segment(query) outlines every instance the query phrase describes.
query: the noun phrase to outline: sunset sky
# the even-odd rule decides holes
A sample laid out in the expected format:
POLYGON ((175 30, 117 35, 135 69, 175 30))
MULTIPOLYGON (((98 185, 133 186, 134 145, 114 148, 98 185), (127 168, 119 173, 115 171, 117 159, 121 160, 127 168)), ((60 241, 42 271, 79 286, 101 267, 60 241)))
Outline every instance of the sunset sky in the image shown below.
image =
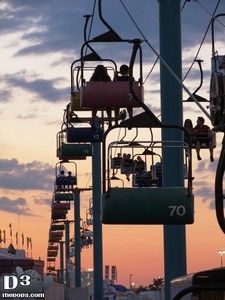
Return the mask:
MULTIPOLYGON (((13 235, 18 231, 33 239, 33 256, 45 259, 50 219, 50 206, 54 185, 56 157, 56 135, 62 124, 63 111, 70 98, 70 64, 80 56, 80 48, 83 42, 84 15, 92 13, 94 1, 72 0, 1 0, 0 5, 0 51, 0 134, 1 138, 0 151, 0 211, 1 215, 0 230, 6 230, 8 244, 10 240, 8 224, 12 223, 13 235)), ((217 147, 214 151, 215 161, 210 163, 208 150, 202 150, 202 161, 198 162, 193 151, 194 190, 195 200, 195 224, 187 226, 187 260, 188 272, 219 266, 221 260, 216 252, 225 248, 225 239, 216 221, 214 205, 214 181, 216 168, 221 146, 221 134, 217 134, 217 147)), ((163 247, 162 226, 103 226, 104 264, 117 265, 119 282, 128 284, 129 274, 133 273, 133 280, 136 285, 149 284, 155 276, 163 276, 163 247)), ((155 49, 159 50, 159 35, 158 0, 135 0, 102 1, 104 15, 120 36, 124 38, 141 38, 140 34, 128 16, 121 3, 125 4, 145 36, 155 49)), ((217 0, 192 0, 187 2, 182 11, 183 74, 185 75, 196 54, 216 5, 217 0)), ((159 66, 158 63, 145 83, 145 102, 157 116, 160 115, 160 105, 159 66)), ((211 36, 209 31, 198 56, 203 61, 204 80, 200 95, 208 99, 211 67, 211 36)), ((129 63, 131 48, 109 44, 96 47, 103 56, 114 59, 118 64, 129 63)), ((86 162, 78 162, 78 183, 81 188, 90 185, 91 161, 89 158, 86 162)), ((220 54, 224 54, 225 17, 216 23, 216 48, 220 54)), ((192 92, 198 86, 200 78, 197 64, 195 64, 184 83, 192 92)), ((149 72, 156 57, 145 43, 143 47, 144 65, 144 80, 149 72)), ((195 104, 184 104, 184 119, 191 118, 194 125, 198 116, 203 114, 195 104)), ((91 38, 105 31, 104 25, 100 23, 96 8, 91 34, 91 38)), ((92 267, 92 248, 82 251, 82 268, 92 267)), ((82 194, 82 213, 84 217, 91 193, 82 194)), ((216 13, 225 13, 225 0, 221 0, 216 13)), ((210 126, 210 121, 205 117, 206 123, 210 126)), ((187 99, 185 91, 182 98, 187 99)))

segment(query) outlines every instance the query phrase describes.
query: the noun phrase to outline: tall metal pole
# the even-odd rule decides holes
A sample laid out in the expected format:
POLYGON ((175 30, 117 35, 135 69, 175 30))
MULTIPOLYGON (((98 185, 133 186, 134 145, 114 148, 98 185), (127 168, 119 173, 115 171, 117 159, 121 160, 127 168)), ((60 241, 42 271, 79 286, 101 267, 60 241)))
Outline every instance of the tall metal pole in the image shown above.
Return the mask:
MULTIPOLYGON (((180 0, 159 0, 160 34, 160 55, 165 60, 180 79, 182 78, 181 45, 180 3, 180 0)), ((174 278, 186 274, 186 246, 185 225, 166 225, 164 228, 164 259, 165 281, 165 299, 170 300, 170 281, 174 278)), ((164 66, 161 62, 160 67, 161 95, 162 123, 178 125, 183 126, 182 88, 164 66)), ((162 154, 163 164, 163 186, 168 187, 184 187, 183 158, 183 149, 164 149, 162 154)), ((181 131, 173 129, 162 129, 162 140, 170 140, 183 141, 183 136, 181 131)))
POLYGON ((73 193, 74 205, 74 239, 75 263, 75 287, 81 287, 81 249, 80 230, 80 192, 77 188, 73 193))
POLYGON ((69 287, 70 287, 70 279, 68 269, 70 257, 70 224, 68 220, 66 220, 65 223, 65 244, 66 260, 66 286, 69 287))
POLYGON ((103 272, 102 267, 103 269, 102 254, 102 234, 101 211, 101 146, 100 142, 94 142, 92 145, 93 154, 92 152, 92 169, 93 199, 93 248, 94 260, 93 258, 94 264, 94 300, 103 300, 103 272))
POLYGON ((62 283, 63 285, 64 281, 64 241, 60 241, 59 245, 60 243, 60 283, 62 283))

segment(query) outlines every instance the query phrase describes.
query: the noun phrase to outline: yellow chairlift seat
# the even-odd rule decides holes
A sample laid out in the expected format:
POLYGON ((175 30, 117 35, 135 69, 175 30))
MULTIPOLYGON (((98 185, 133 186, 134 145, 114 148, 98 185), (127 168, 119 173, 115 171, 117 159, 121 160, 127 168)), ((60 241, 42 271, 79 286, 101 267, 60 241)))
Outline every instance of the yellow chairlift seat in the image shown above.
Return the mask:
POLYGON ((81 107, 80 100, 80 92, 73 92, 75 93, 71 94, 71 111, 90 111, 90 109, 91 108, 81 107))

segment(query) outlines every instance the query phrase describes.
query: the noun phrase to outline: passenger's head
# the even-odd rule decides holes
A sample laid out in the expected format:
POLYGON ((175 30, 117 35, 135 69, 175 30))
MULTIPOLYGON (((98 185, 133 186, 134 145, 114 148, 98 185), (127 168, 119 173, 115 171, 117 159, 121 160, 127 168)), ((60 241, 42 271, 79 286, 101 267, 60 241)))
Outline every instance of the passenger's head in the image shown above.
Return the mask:
POLYGON ((184 127, 187 128, 193 128, 193 125, 191 119, 186 119, 184 123, 184 127))
POLYGON ((71 171, 68 171, 68 175, 71 176, 72 175, 71 171))
POLYGON ((95 69, 95 73, 104 73, 106 70, 104 66, 105 65, 97 65, 95 69))
POLYGON ((61 170, 60 173, 62 175, 64 175, 64 170, 61 170))
POLYGON ((110 78, 107 72, 107 68, 103 65, 97 65, 95 69, 92 78, 91 76, 91 80, 98 81, 110 81, 110 78))
POLYGON ((129 71, 129 67, 127 65, 123 64, 122 66, 121 64, 120 70, 120 74, 124 76, 127 75, 128 75, 129 71))
POLYGON ((198 117, 197 120, 197 124, 202 125, 203 125, 205 121, 203 117, 198 117))

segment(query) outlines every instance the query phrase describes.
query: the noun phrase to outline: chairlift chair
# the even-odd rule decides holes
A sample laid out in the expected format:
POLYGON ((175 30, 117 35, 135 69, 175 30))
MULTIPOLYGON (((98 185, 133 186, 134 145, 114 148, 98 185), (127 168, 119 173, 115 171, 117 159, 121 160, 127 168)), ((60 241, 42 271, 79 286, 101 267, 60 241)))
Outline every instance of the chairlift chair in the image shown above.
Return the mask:
MULTIPOLYGON (((55 260, 55 257, 47 257, 47 262, 55 262, 56 258, 55 260)), ((50 249, 49 248, 49 250, 50 250, 50 249)))
MULTIPOLYGON (((86 158, 87 157, 92 155, 92 148, 90 143, 84 142, 69 142, 67 139, 68 132, 67 132, 66 128, 61 130, 61 131, 57 133, 57 157, 61 160, 85 160, 86 158)), ((71 130, 69 132, 71 137, 72 132, 71 131, 71 130)))
POLYGON ((56 177, 55 186, 55 191, 60 192, 71 192, 76 187, 77 183, 77 166, 75 162, 65 161, 59 161, 55 166, 55 173, 56 177), (71 167, 72 165, 72 173, 69 169, 69 171, 73 174, 69 175, 69 172, 67 176, 66 177, 65 173, 67 166, 71 167), (63 174, 60 173, 63 172, 63 174))
POLYGON ((52 244, 54 245, 51 244, 49 245, 48 246, 48 250, 52 251, 53 250, 57 250, 58 252, 58 245, 52 244))
POLYGON ((56 257, 57 257, 58 253, 58 251, 54 250, 55 251, 51 250, 48 250, 48 256, 49 258, 56 257))
MULTIPOLYGON (((81 79, 80 96, 81 106, 86 107, 97 110, 115 109, 124 108, 131 109, 135 107, 141 107, 130 94, 129 83, 128 81, 121 81, 117 80, 109 81, 85 81, 85 71, 87 60, 84 54, 84 49, 92 43, 96 43, 96 40, 91 40, 84 43, 81 49, 81 79)), ((134 81, 133 83, 134 89, 138 96, 143 100, 143 93, 142 66, 142 53, 140 47, 140 59, 139 63, 140 67, 140 76, 139 81, 134 81)), ((117 72, 117 68, 116 63, 112 61, 115 67, 114 71, 115 75, 117 72)), ((106 61, 111 61, 109 60, 101 59, 101 65, 106 61)), ((133 42, 126 40, 120 41, 125 42, 133 42)))
MULTIPOLYGON (((131 143, 128 141, 113 142, 109 144, 107 154, 107 175, 105 176, 106 184, 104 188, 102 199, 102 222, 105 224, 190 224, 194 221, 193 217, 194 213, 192 188, 191 163, 191 157, 188 157, 188 177, 186 187, 163 187, 155 185, 139 187, 128 186, 120 187, 112 187, 110 172, 112 173, 109 162, 113 148, 124 147, 120 152, 126 151, 130 148, 130 153, 136 154, 141 153, 140 150, 144 151, 150 143, 149 141, 134 141, 137 143, 131 143)), ((183 153, 185 160, 185 150, 187 147, 186 143, 175 141, 151 141, 151 148, 152 152, 156 153, 164 148, 170 148, 171 152, 175 148, 179 147, 183 153)), ((134 169, 130 175, 134 177, 134 169)), ((150 165, 147 165, 147 170, 150 170, 150 165)))

